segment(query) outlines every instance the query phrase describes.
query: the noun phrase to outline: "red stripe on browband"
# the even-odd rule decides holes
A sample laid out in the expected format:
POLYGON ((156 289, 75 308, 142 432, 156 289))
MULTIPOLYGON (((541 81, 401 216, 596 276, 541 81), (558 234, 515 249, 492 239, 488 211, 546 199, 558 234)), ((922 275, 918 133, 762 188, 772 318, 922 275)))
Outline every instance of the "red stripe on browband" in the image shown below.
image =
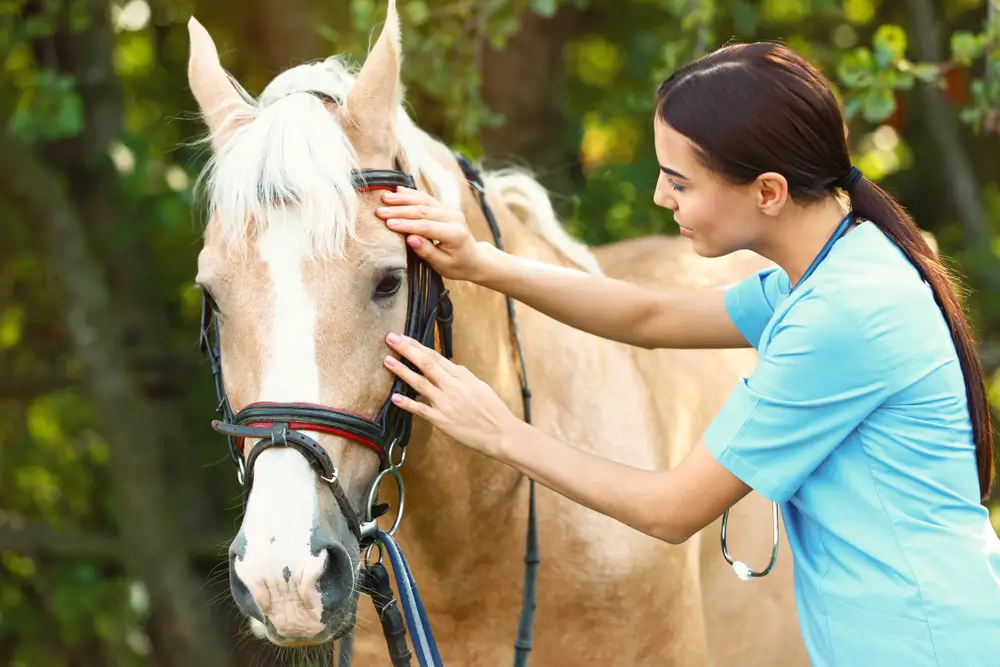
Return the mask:
MULTIPOLYGON (((321 426, 305 423, 289 422, 288 425, 289 430, 319 432, 346 438, 374 450, 381 458, 382 452, 377 444, 355 434, 338 429, 334 427, 321 426)), ((274 422, 255 422, 247 426, 258 427, 273 427, 274 422)))
POLYGON ((363 192, 367 192, 377 190, 381 190, 394 191, 400 186, 396 185, 371 185, 364 187, 360 188, 356 188, 356 191, 363 192))

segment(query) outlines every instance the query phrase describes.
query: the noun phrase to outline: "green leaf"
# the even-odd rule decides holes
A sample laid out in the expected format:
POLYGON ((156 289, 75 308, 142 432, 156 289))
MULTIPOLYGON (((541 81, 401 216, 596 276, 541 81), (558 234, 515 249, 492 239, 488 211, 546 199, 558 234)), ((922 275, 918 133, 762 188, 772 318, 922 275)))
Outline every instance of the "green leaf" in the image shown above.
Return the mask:
POLYGON ((430 11, 427 3, 421 0, 410 0, 404 5, 403 5, 407 23, 411 23, 414 25, 421 25, 426 22, 430 15, 430 11))
POLYGON ((874 78, 875 64, 871 51, 865 47, 858 47, 846 55, 840 62, 837 68, 838 76, 844 85, 851 88, 862 88, 870 85, 874 78))
POLYGON ((980 38, 976 35, 967 31, 958 31, 952 35, 950 46, 952 53, 952 59, 957 63, 961 65, 969 65, 974 60, 980 56, 982 52, 982 44, 980 38))
POLYGON ((912 88, 915 80, 913 73, 908 69, 902 68, 887 70, 884 74, 883 81, 894 90, 908 90, 912 88))
POLYGON ((848 120, 853 119, 860 111, 864 102, 864 95, 856 94, 849 97, 844 104, 844 114, 848 120))
POLYGON ((534 12, 545 17, 552 17, 556 12, 558 6, 557 4, 557 0, 530 0, 529 5, 534 12))
POLYGON ((883 24, 877 29, 873 38, 873 43, 876 63, 883 68, 894 65, 905 56, 907 44, 907 35, 903 28, 894 24, 883 24))
POLYGON ((83 104, 75 90, 75 82, 73 77, 50 70, 39 70, 35 75, 32 87, 25 91, 20 102, 8 122, 8 131, 28 142, 43 140, 56 140, 75 136, 83 129, 84 115, 83 104))
POLYGON ((25 37, 29 39, 35 39, 52 35, 55 29, 55 24, 40 17, 32 16, 24 20, 22 26, 25 37))
POLYGON ((865 93, 862 109, 862 114, 865 119, 872 123, 878 123, 882 122, 892 114, 896 107, 895 97, 892 90, 887 88, 876 87, 869 90, 865 93))

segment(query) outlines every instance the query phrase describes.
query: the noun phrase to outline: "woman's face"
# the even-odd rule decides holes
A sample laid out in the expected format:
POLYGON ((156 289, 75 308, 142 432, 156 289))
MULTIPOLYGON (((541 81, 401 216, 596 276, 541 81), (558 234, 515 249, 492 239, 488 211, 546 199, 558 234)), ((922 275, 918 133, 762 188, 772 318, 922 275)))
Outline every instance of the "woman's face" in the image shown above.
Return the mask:
POLYGON ((657 114, 654 124, 655 149, 660 167, 660 172, 654 195, 654 204, 671 210, 683 236, 690 238, 695 252, 705 257, 717 257, 750 247, 761 230, 761 219, 755 185, 733 186, 701 164, 689 139, 665 123, 657 114))

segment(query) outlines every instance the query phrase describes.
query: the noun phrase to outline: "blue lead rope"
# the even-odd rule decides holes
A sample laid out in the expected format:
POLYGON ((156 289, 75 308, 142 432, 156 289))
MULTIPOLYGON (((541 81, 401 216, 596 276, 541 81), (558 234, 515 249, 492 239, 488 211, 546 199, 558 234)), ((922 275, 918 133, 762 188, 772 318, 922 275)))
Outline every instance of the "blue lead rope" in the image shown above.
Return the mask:
POLYGON ((375 534, 381 542, 390 560, 405 618, 420 667, 443 667, 438 648, 429 624, 424 607, 408 564, 399 547, 388 533, 380 530, 375 534))

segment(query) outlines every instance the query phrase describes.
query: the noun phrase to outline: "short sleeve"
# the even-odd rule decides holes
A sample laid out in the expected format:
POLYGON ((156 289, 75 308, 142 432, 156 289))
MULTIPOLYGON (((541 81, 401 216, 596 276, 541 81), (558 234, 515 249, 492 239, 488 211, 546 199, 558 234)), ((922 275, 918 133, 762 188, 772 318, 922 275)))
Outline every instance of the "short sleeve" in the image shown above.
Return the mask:
POLYGON ((719 462, 757 492, 776 502, 786 502, 797 490, 805 479, 888 395, 889 372, 875 348, 871 335, 844 305, 844 300, 808 295, 792 305, 775 326, 750 378, 739 381, 704 434, 704 443, 719 462))
POLYGON ((787 285, 787 277, 781 269, 769 268, 754 274, 726 288, 724 295, 725 306, 732 321, 739 331, 754 348, 758 347, 762 333, 774 314, 775 306, 781 294, 783 283, 787 285))

